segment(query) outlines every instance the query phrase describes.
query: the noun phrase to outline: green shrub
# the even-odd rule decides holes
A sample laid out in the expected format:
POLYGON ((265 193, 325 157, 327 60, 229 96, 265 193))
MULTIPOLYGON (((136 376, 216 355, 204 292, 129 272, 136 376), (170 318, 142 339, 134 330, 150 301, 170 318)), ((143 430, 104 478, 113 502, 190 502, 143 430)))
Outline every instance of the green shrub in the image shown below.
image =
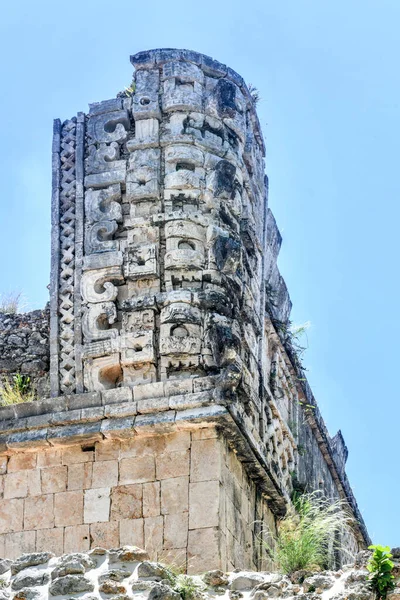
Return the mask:
POLYGON ((29 402, 35 400, 35 394, 31 387, 31 381, 29 376, 19 374, 15 374, 11 383, 7 378, 1 386, 0 384, 0 406, 10 405, 25 402, 29 402))
POLYGON ((368 548, 373 551, 372 557, 367 565, 367 568, 370 574, 367 578, 371 587, 375 592, 378 599, 385 600, 389 591, 395 588, 394 577, 392 573, 394 563, 391 561, 392 555, 388 546, 372 545, 368 548))
POLYGON ((182 574, 178 574, 172 586, 175 591, 179 593, 183 600, 193 600, 199 592, 201 592, 205 587, 202 583, 190 576, 182 574))
POLYGON ((286 516, 279 521, 277 535, 272 544, 274 549, 267 548, 278 569, 287 574, 300 570, 311 570, 316 567, 326 568, 330 552, 335 549, 342 550, 340 542, 336 541, 338 531, 351 522, 349 515, 345 508, 345 503, 340 500, 333 501, 323 496, 318 492, 314 492, 295 496, 293 504, 288 510, 286 516))

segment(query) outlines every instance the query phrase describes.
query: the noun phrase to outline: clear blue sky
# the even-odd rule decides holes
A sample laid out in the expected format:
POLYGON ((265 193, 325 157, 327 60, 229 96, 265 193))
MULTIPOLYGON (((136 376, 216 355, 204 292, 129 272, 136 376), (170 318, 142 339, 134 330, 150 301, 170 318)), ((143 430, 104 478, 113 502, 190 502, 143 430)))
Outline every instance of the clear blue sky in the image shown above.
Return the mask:
POLYGON ((396 308, 399 292, 399 139, 399 38, 400 4, 397 0, 337 0, 328 3, 320 0, 179 1, 157 2, 85 0, 64 2, 23 0, 3 3, 0 23, 1 75, 1 148, 0 291, 22 289, 31 308, 43 307, 47 299, 50 241, 50 149, 53 117, 66 119, 87 108, 87 103, 110 98, 132 81, 129 55, 141 50, 158 47, 188 48, 208 54, 232 67, 260 90, 259 114, 267 146, 267 170, 270 180, 270 203, 285 239, 279 263, 294 302, 294 322, 311 321, 306 359, 309 378, 331 434, 341 427, 349 448, 348 475, 374 542, 400 546, 398 450, 400 407, 398 373, 400 326, 396 308))

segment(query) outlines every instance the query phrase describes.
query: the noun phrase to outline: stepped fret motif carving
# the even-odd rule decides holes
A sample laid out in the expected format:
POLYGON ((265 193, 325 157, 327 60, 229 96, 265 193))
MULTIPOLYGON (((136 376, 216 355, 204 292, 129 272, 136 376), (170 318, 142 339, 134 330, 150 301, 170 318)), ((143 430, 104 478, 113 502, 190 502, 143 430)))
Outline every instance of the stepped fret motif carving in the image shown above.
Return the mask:
POLYGON ((75 389, 75 360, 74 337, 74 285, 75 263, 75 211, 76 189, 75 157, 76 145, 76 118, 64 122, 61 133, 61 147, 60 156, 61 168, 60 191, 60 222, 59 227, 60 245, 59 296, 59 352, 60 356, 59 363, 60 391, 64 393, 73 393, 75 389))

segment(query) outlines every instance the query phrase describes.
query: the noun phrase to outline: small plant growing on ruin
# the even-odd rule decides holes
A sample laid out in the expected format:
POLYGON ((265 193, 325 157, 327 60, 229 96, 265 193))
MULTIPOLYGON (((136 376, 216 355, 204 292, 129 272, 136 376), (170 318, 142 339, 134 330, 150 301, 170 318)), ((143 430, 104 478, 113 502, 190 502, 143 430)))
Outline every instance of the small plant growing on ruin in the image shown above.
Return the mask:
POLYGON ((198 593, 204 590, 205 588, 204 584, 197 580, 193 577, 183 574, 178 574, 172 586, 175 591, 179 593, 183 600, 192 600, 196 597, 198 593))
POLYGON ((21 302, 22 296, 21 292, 11 292, 7 294, 0 294, 0 313, 9 314, 17 314, 21 307, 21 302))
POLYGON ((326 568, 329 556, 333 549, 343 550, 335 540, 335 533, 351 522, 342 500, 333 501, 323 496, 318 492, 294 495, 292 505, 288 509, 287 514, 280 521, 278 525, 278 533, 274 542, 272 552, 264 540, 264 544, 268 552, 280 571, 288 575, 299 570, 311 570, 316 567, 321 568, 326 568))
POLYGON ((385 600, 389 591, 393 590, 395 588, 394 577, 392 573, 394 563, 391 561, 392 555, 388 546, 372 545, 368 548, 374 551, 367 565, 367 568, 370 574, 367 578, 371 587, 376 594, 378 600, 385 600))
POLYGON ((33 401, 35 398, 35 394, 31 386, 31 381, 29 376, 20 374, 13 375, 12 381, 6 379, 0 387, 0 406, 3 406, 33 401))
POLYGON ((125 87, 123 91, 118 92, 117 97, 120 98, 128 98, 132 96, 135 92, 136 86, 136 84, 134 80, 133 79, 129 87, 125 87))
POLYGON ((253 101, 253 102, 256 107, 259 102, 260 102, 261 98, 260 94, 258 90, 252 83, 248 84, 248 89, 253 101))

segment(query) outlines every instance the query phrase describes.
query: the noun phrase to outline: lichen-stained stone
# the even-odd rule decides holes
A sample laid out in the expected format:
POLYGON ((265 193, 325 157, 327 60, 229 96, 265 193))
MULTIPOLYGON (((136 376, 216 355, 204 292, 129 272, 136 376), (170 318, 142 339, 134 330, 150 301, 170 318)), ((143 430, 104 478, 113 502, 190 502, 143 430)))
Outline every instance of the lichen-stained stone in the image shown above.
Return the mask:
POLYGON ((136 84, 135 93, 132 100, 132 113, 135 120, 136 128, 140 120, 161 119, 161 113, 159 103, 159 85, 160 81, 159 72, 156 68, 149 70, 141 70, 136 73, 136 84))
POLYGON ((50 574, 45 571, 33 568, 28 568, 30 569, 25 569, 16 575, 13 580, 11 586, 12 590, 16 591, 26 587, 30 587, 41 586, 46 585, 50 580, 50 574))
POLYGON ((115 142, 121 142, 126 140, 130 126, 129 113, 124 110, 119 110, 95 115, 91 115, 88 124, 88 135, 92 138, 93 142, 102 142, 106 143, 115 142))
POLYGON ((21 571, 26 569, 30 567, 34 567, 40 565, 46 564, 54 555, 54 553, 42 551, 44 552, 28 553, 24 554, 12 563, 10 567, 12 575, 16 575, 21 571))
POLYGON ((92 582, 84 576, 78 575, 68 575, 54 580, 49 587, 49 591, 50 595, 55 596, 70 594, 75 594, 85 592, 91 592, 94 590, 94 586, 92 582))
POLYGON ((91 548, 99 547, 112 548, 118 547, 119 543, 119 525, 118 521, 113 521, 109 522, 104 522, 92 523, 90 526, 91 548))
POLYGON ((204 572, 211 569, 220 567, 219 552, 219 534, 217 528, 204 528, 198 529, 189 530, 188 537, 188 572, 193 573, 204 572))
POLYGON ((134 202, 149 198, 158 198, 159 194, 160 176, 160 171, 161 167, 160 160, 160 150, 152 148, 133 151, 130 155, 127 175, 126 186, 127 199, 134 202))
POLYGON ((134 519, 141 518, 143 513, 142 506, 142 486, 139 484, 133 485, 123 485, 113 488, 111 495, 111 514, 110 516, 111 520, 134 519))
POLYGON ((186 511, 181 513, 167 514, 164 518, 164 540, 163 544, 165 549, 187 549, 188 527, 188 519, 189 515, 186 511))

